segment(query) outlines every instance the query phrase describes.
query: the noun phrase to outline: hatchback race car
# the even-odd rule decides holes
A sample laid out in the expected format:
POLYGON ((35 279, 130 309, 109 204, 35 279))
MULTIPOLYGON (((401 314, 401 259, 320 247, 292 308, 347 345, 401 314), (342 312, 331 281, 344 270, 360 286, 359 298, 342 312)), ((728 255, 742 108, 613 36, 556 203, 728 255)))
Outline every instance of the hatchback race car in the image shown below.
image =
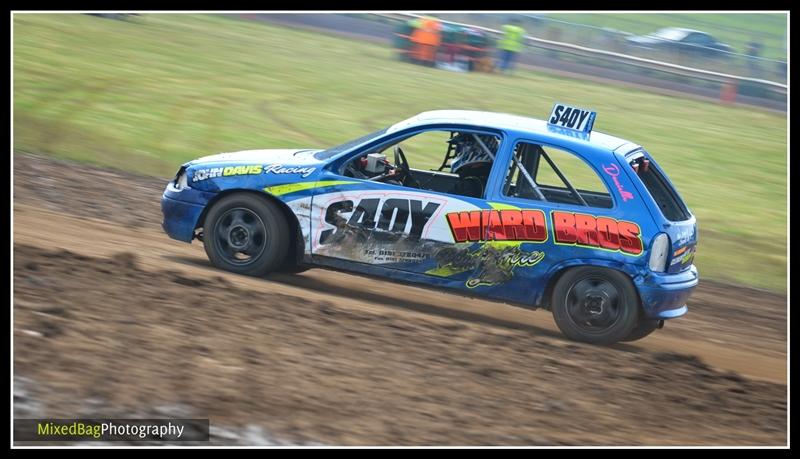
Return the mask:
POLYGON ((162 197, 163 228, 170 237, 185 242, 200 239, 213 266, 237 273, 259 276, 272 271, 298 271, 312 267, 338 269, 430 286, 533 308, 550 309, 560 330, 571 339, 600 344, 640 339, 687 311, 686 302, 699 280, 693 261, 697 242, 696 220, 662 169, 644 148, 628 141, 592 130, 597 113, 557 103, 547 121, 506 114, 449 110, 425 112, 384 129, 329 149, 254 150, 208 156, 183 164, 162 197))

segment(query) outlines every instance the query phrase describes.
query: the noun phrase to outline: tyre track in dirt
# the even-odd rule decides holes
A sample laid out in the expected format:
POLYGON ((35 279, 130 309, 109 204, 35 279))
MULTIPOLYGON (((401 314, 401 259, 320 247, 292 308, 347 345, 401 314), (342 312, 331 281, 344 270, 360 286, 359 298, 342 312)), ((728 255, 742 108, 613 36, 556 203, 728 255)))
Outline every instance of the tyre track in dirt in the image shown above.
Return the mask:
MULTIPOLYGON (((330 299, 345 303, 344 307, 352 307, 374 311, 412 312, 530 332, 562 339, 549 312, 528 310, 508 305, 412 286, 391 283, 364 276, 318 269, 295 275, 275 274, 259 279, 222 272, 209 264, 201 245, 195 242, 191 246, 171 240, 158 231, 122 228, 94 219, 73 217, 19 205, 15 210, 15 242, 56 249, 64 249, 92 256, 109 257, 121 251, 129 251, 137 255, 142 265, 152 269, 171 269, 196 275, 230 278, 247 288, 269 291, 286 291, 296 295, 319 299, 330 299)), ((767 347, 761 338, 741 334, 745 327, 757 327, 759 323, 745 322, 726 325, 722 318, 712 323, 688 316, 668 324, 664 329, 640 342, 614 345, 614 349, 631 352, 647 351, 666 352, 674 351, 696 356, 721 369, 735 371, 749 377, 782 383, 786 381, 786 352, 778 346, 767 347)), ((698 291, 704 308, 718 316, 719 299, 698 291)), ((781 334, 765 325, 764 334, 781 334)))
POLYGON ((317 268, 301 274, 251 278, 218 271, 209 265, 200 244, 186 245, 169 239, 160 230, 159 199, 165 180, 82 166, 26 154, 15 154, 14 204, 15 282, 15 372, 42 385, 41 400, 52 415, 68 415, 80 399, 101 398, 112 412, 147 403, 181 401, 223 423, 258 422, 270 431, 297 440, 342 444, 777 444, 785 443, 786 363, 785 296, 704 282, 690 303, 690 314, 641 342, 600 348, 563 341, 546 311, 534 311, 317 268), (154 358, 123 356, 124 350, 142 347, 154 358), (80 352, 93 354, 91 362, 78 361, 80 352), (125 359, 125 370, 113 363, 125 359))
MULTIPOLYGON (((157 267, 176 262, 176 269, 199 269, 204 273, 223 274, 210 266, 200 243, 186 244, 171 240, 161 232, 160 196, 167 180, 120 171, 108 170, 30 154, 19 153, 14 156, 15 186, 15 216, 20 224, 30 224, 38 229, 34 233, 17 226, 15 232, 22 240, 31 235, 50 238, 52 244, 107 255, 127 247, 138 252, 145 262, 157 267), (91 247, 82 243, 88 239, 83 227, 90 220, 101 235, 91 247), (22 217, 33 211, 53 211, 54 215, 22 217), (111 243, 103 244, 103 239, 110 239, 111 243)), ((645 345, 691 353, 721 368, 780 383, 786 383, 787 300, 784 295, 703 280, 690 300, 690 312, 684 317, 667 323, 665 329, 630 347, 645 345)), ((307 291, 322 291, 342 298, 365 298, 369 302, 399 309, 407 309, 521 329, 525 328, 560 336, 548 312, 526 310, 501 304, 366 278, 355 275, 315 269, 299 275, 272 275, 269 279, 257 281, 307 291)), ((241 281, 252 282, 249 278, 240 277, 241 281)))

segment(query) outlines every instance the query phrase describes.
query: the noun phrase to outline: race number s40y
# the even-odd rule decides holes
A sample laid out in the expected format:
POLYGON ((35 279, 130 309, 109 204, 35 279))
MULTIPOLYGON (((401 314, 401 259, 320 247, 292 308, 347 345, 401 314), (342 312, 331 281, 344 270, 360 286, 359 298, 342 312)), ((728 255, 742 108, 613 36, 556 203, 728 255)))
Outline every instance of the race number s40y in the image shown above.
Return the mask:
POLYGON ((548 124, 564 128, 572 129, 588 133, 591 132, 596 116, 596 112, 588 110, 557 103, 554 107, 548 120, 548 124))

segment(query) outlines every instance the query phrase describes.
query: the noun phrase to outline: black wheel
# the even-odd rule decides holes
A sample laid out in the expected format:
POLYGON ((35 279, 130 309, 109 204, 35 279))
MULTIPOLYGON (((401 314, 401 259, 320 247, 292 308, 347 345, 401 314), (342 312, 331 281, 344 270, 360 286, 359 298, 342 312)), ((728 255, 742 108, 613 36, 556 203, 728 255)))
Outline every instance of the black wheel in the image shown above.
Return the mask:
POLYGON ((628 276, 620 272, 611 269, 592 267, 581 267, 569 270, 555 284, 552 297, 551 308, 556 323, 560 330, 568 337, 575 340, 596 344, 611 344, 622 340, 628 336, 637 324, 639 313, 638 295, 628 276))
POLYGON ((290 246, 290 250, 288 250, 283 262, 275 271, 277 272, 289 274, 298 274, 311 269, 311 266, 301 264, 297 261, 301 259, 305 243, 302 234, 299 229, 294 230, 290 227, 290 232, 295 232, 295 242, 294 247, 290 246), (293 248, 295 252, 291 252, 293 248))
POLYGON ((659 320, 653 319, 645 319, 639 321, 635 328, 630 332, 628 336, 621 340, 626 342, 635 341, 643 338, 649 335, 659 328, 659 320))
POLYGON ((242 193, 223 197, 209 210, 204 222, 204 247, 209 258, 214 266, 236 273, 259 276, 275 270, 284 262, 289 244, 289 227, 283 214, 277 206, 265 199, 255 195, 242 193))

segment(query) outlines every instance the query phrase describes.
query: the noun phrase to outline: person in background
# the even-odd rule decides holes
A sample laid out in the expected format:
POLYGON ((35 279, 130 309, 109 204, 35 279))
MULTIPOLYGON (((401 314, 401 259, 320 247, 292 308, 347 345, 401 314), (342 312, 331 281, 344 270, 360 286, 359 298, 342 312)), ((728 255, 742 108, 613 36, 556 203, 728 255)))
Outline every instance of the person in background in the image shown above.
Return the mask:
POLYGON ((747 43, 747 48, 746 50, 748 67, 750 71, 750 75, 754 76, 758 75, 760 71, 759 60, 758 60, 763 50, 763 46, 758 40, 754 38, 747 43))
POLYGON ((502 72, 507 73, 512 70, 516 58, 523 48, 523 42, 526 32, 521 26, 521 22, 518 18, 514 17, 506 24, 502 26, 503 36, 498 42, 497 46, 500 51, 500 61, 498 67, 502 72))
POLYGON ((419 61, 432 65, 435 63, 437 50, 441 42, 441 25, 437 19, 432 17, 425 17, 420 21, 419 26, 415 28, 412 34, 411 39, 415 46, 415 50, 414 57, 419 61))

